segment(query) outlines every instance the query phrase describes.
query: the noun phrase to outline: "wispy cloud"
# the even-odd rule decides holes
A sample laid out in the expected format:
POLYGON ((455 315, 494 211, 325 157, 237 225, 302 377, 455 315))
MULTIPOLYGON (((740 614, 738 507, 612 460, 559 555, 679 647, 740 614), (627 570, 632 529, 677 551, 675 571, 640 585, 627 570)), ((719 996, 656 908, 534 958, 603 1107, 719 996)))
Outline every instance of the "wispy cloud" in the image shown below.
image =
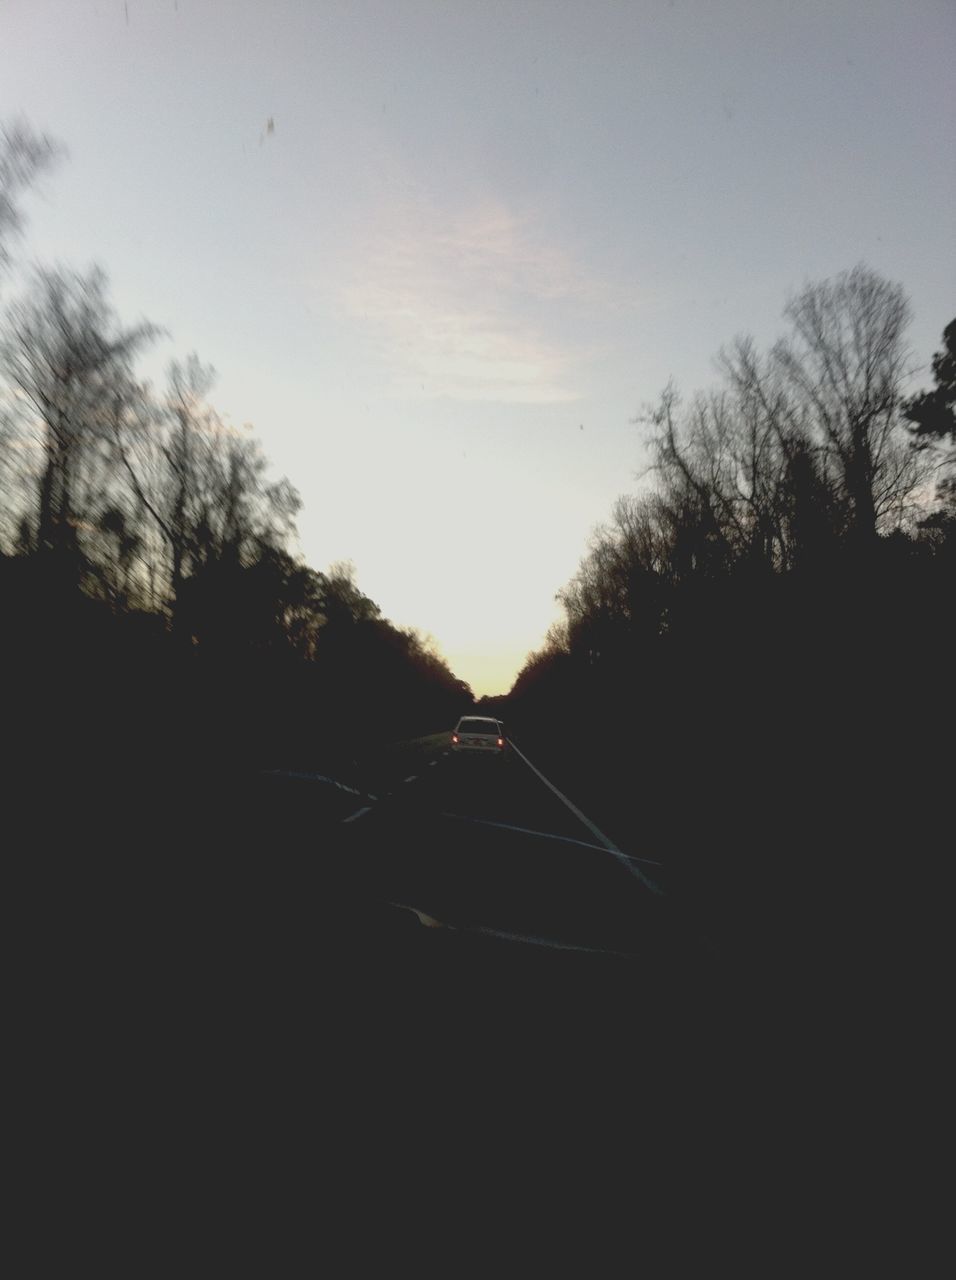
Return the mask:
POLYGON ((386 360, 391 395, 533 403, 570 401, 578 398, 573 376, 580 353, 570 343, 555 336, 559 314, 571 303, 576 306, 597 301, 602 290, 579 270, 565 251, 540 239, 528 221, 519 219, 502 206, 491 204, 472 210, 447 224, 430 208, 402 209, 386 228, 378 228, 363 250, 361 265, 345 288, 346 305, 374 339, 386 360))

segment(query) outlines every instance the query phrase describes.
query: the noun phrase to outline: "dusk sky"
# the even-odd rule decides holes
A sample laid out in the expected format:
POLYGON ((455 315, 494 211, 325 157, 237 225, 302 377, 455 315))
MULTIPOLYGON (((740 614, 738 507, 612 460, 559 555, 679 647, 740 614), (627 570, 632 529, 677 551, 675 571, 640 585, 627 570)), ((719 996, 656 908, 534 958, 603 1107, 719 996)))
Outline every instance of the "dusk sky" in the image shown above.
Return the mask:
POLYGON ((862 262, 903 285, 913 302, 913 356, 926 366, 956 308, 956 3, 952 0, 585 0, 545 3, 479 0, 0 0, 0 122, 19 116, 62 141, 69 154, 28 200, 18 260, 104 265, 123 318, 147 317, 171 332, 142 366, 158 382, 170 357, 195 350, 219 372, 211 399, 236 425, 251 421, 274 465, 301 491, 300 552, 316 568, 352 559, 360 586, 394 622, 431 633, 454 670, 479 693, 503 692, 558 613, 554 599, 619 494, 639 489, 646 458, 635 416, 673 378, 685 394, 713 382, 717 348, 744 331, 766 346, 780 333, 788 292, 862 262))

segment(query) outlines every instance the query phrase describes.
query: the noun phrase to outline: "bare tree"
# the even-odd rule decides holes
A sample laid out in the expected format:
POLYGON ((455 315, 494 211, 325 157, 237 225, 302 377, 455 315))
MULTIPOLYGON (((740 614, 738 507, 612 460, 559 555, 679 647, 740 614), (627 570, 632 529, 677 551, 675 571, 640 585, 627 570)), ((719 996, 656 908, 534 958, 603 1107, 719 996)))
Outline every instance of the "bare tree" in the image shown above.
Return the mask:
POLYGON ((212 366, 203 366, 194 352, 183 362, 171 361, 168 374, 167 412, 172 426, 163 448, 169 472, 169 485, 166 495, 166 530, 170 540, 171 569, 170 582, 173 611, 181 597, 184 577, 197 557, 196 540, 201 516, 200 479, 203 469, 202 451, 205 441, 203 430, 211 415, 204 401, 216 377, 212 366))
POLYGON ((851 524, 851 514, 840 477, 840 472, 827 445, 814 431, 812 409, 790 385, 773 353, 761 357, 751 338, 740 337, 719 352, 718 363, 735 401, 741 464, 747 504, 760 536, 765 562, 783 570, 816 561, 844 537, 851 524))
POLYGON ((16 121, 0 127, 0 272, 9 265, 9 242, 22 228, 22 215, 20 204, 22 197, 43 170, 51 165, 62 153, 62 148, 49 137, 35 132, 24 121, 16 121))
POLYGON ((742 337, 719 355, 723 385, 684 404, 671 384, 640 420, 651 427, 653 492, 617 503, 611 521, 597 530, 575 576, 558 597, 565 608, 569 649, 593 667, 625 669, 633 657, 668 631, 688 637, 716 627, 725 632, 748 625, 771 594, 769 577, 797 567, 819 569, 840 545, 853 540, 864 544, 905 525, 912 497, 926 470, 901 427, 901 391, 906 372, 904 333, 909 308, 900 288, 861 267, 830 281, 806 287, 786 308, 793 334, 762 357, 751 340, 742 337))
POLYGON ((900 412, 910 356, 904 340, 911 311, 902 287, 861 265, 834 278, 806 286, 785 308, 794 335, 778 343, 772 355, 786 385, 790 388, 820 446, 837 469, 850 504, 853 535, 864 546, 873 541, 882 527, 899 523, 908 499, 920 481, 920 471, 901 431, 900 412))
POLYGON ((28 415, 42 451, 36 502, 36 543, 39 550, 76 553, 79 532, 108 488, 116 397, 123 398, 133 385, 132 362, 139 349, 159 332, 148 323, 126 328, 120 324, 108 299, 105 275, 96 268, 85 274, 63 269, 36 271, 31 291, 10 307, 6 331, 0 345, 0 367, 28 415))
MULTIPOLYGON (((10 263, 10 243, 21 230, 23 220, 21 206, 22 199, 41 172, 52 164, 61 153, 61 147, 51 139, 35 132, 23 121, 14 121, 0 127, 0 278, 10 263)), ((16 403, 4 403, 0 386, 0 497, 2 501, 0 535, 7 544, 17 543, 25 547, 32 544, 32 529, 21 503, 23 477, 28 471, 29 442, 23 438, 21 416, 16 403)))
POLYGON ((692 403, 689 414, 681 415, 679 394, 671 384, 663 392, 658 406, 643 418, 654 430, 651 445, 658 482, 658 515, 668 534, 670 572, 677 580, 722 573, 734 559, 735 543, 743 540, 743 529, 732 490, 736 478, 734 462, 727 448, 726 406, 718 399, 709 402, 702 396, 692 403))
POLYGON ((294 518, 300 506, 298 494, 287 480, 273 482, 268 479, 268 461, 255 437, 230 430, 214 419, 212 432, 204 441, 197 524, 192 537, 197 565, 216 560, 229 560, 241 566, 253 563, 264 549, 284 548, 294 530, 294 518))

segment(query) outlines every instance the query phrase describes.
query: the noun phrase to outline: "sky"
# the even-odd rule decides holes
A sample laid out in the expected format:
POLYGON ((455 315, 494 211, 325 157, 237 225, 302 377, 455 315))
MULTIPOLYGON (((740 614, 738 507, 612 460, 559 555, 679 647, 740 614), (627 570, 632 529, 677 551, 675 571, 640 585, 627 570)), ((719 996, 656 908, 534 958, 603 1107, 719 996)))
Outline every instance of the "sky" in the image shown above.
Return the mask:
POLYGON ((639 415, 672 378, 685 395, 714 383, 717 349, 742 332, 766 346, 782 332, 781 310, 793 290, 863 262, 906 287, 915 311, 909 342, 926 366, 956 308, 956 86, 956 3, 942 0, 364 0, 0 0, 0 121, 19 115, 64 143, 69 155, 28 200, 20 260, 104 265, 123 319, 146 317, 170 331, 142 367, 159 382, 170 358, 194 350, 219 373, 212 400, 236 425, 251 421, 275 467, 300 489, 299 550, 316 569, 351 559, 359 585, 393 622, 431 634, 455 672, 479 694, 504 692, 560 611, 555 601, 617 497, 650 483, 639 415))

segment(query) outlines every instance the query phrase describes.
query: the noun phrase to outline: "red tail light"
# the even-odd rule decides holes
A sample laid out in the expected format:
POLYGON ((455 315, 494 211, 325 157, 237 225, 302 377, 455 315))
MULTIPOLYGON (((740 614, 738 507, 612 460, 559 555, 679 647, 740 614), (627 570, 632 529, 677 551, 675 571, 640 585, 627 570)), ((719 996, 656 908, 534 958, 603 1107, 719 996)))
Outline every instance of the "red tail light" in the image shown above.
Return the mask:
POLYGON ((458 735, 453 733, 452 738, 452 743, 457 745, 458 741, 458 735))
POLYGON ((497 741, 499 747, 503 747, 504 745, 504 740, 500 737, 497 741))

